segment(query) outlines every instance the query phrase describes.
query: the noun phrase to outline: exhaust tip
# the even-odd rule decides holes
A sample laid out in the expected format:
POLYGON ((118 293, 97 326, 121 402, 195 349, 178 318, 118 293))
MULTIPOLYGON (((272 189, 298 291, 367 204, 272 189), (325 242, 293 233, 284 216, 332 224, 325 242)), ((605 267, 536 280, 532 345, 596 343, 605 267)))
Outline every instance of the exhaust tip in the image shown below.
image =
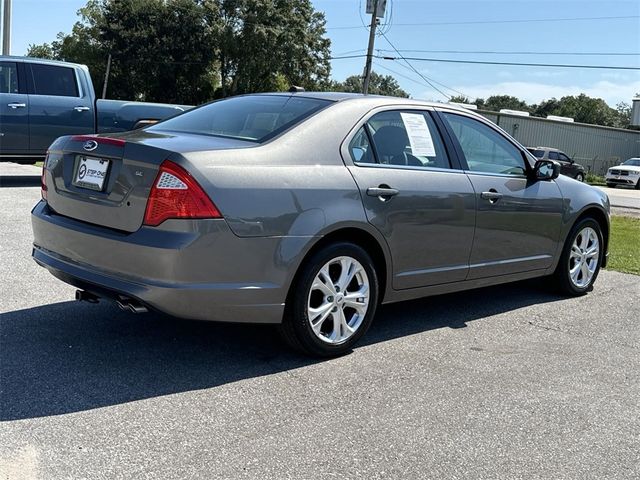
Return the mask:
POLYGON ((99 303, 99 297, 89 292, 82 290, 76 290, 75 295, 75 299, 78 301, 85 301, 89 303, 99 303))
POLYGON ((136 314, 149 312, 148 311, 147 307, 131 299, 121 297, 121 298, 116 299, 116 304, 121 310, 130 312, 136 314))

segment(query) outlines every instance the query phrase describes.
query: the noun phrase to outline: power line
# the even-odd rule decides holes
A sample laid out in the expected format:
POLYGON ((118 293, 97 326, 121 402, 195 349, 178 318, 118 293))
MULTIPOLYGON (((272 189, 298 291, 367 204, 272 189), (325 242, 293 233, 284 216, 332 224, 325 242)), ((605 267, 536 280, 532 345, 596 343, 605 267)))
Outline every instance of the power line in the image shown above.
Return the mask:
MULTIPOLYGON (((626 70, 640 70, 640 67, 620 66, 590 65, 566 64, 529 63, 515 62, 482 61, 476 60, 466 60, 444 59, 433 58, 411 57, 404 57, 397 51, 400 59, 405 61, 409 60, 414 61, 440 62, 449 63, 474 64, 489 65, 518 66, 544 67, 561 68, 572 68, 595 69, 626 70)), ((388 60, 397 60, 398 58, 390 56, 382 56, 381 58, 388 60)))
MULTIPOLYGON (((426 77, 432 82, 443 87, 444 88, 456 93, 462 96, 466 97, 471 98, 471 96, 465 93, 453 88, 446 85, 438 81, 431 77, 426 77)), ((398 65, 412 72, 414 71, 409 67, 403 63, 398 63, 398 65)), ((382 65, 378 62, 376 62, 377 65, 382 65)), ((388 69, 387 67, 387 70, 392 71, 388 69)), ((401 74, 395 73, 399 75, 401 74)), ((409 77, 404 77, 407 78, 409 77)))
MULTIPOLYGON (((508 55, 555 55, 578 56, 635 56, 640 58, 640 53, 614 52, 570 52, 518 51, 500 51, 478 50, 424 50, 400 49, 400 52, 409 53, 434 53, 457 54, 485 54, 508 55)), ((384 49, 376 49, 380 52, 388 52, 394 50, 384 49)))
POLYGON ((402 55, 397 49, 390 41, 386 35, 386 34, 382 33, 382 36, 389 45, 391 46, 410 68, 412 70, 426 82, 435 90, 438 92, 448 100, 452 97, 446 94, 432 83, 428 78, 421 73, 405 58, 402 55))
MULTIPOLYGON (((567 22, 578 21, 601 20, 628 20, 640 18, 640 15, 633 15, 631 16, 612 16, 590 17, 551 18, 537 19, 517 19, 495 20, 461 21, 433 22, 413 23, 396 23, 395 26, 402 26, 406 27, 419 26, 437 26, 460 25, 473 25, 496 24, 540 23, 541 22, 567 22)), ((354 29, 362 28, 362 24, 358 26, 344 26, 328 27, 327 30, 354 29)))

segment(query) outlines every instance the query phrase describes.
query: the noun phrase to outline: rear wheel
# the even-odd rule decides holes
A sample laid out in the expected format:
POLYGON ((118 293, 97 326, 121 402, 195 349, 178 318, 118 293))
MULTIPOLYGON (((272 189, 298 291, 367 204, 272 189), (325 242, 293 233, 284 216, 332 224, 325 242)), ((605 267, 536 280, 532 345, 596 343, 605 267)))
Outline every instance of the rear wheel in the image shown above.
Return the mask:
POLYGON ((599 224, 593 218, 585 218, 578 222, 572 229, 567 239, 559 262, 554 275, 557 285, 562 293, 574 296, 581 296, 591 289, 598 275, 603 255, 603 235, 599 224))
POLYGON ((339 243, 328 246, 317 252, 306 262, 297 276, 289 296, 282 325, 279 327, 281 335, 288 344, 295 349, 311 355, 325 357, 337 356, 348 352, 366 332, 370 325, 374 316, 378 300, 378 282, 376 273, 371 257, 361 248, 351 243, 339 243))

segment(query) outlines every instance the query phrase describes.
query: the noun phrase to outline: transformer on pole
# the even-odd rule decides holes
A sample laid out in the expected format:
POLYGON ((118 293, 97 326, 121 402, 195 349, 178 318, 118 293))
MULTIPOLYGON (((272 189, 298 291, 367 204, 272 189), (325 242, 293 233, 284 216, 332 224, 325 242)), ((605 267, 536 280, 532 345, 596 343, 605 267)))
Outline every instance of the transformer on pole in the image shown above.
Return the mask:
POLYGON ((371 20, 369 40, 367 54, 366 63, 363 75, 363 94, 367 95, 369 86, 371 72, 373 51, 375 40, 375 33, 377 25, 377 18, 384 18, 384 13, 386 6, 386 0, 367 0, 366 13, 371 13, 371 20))

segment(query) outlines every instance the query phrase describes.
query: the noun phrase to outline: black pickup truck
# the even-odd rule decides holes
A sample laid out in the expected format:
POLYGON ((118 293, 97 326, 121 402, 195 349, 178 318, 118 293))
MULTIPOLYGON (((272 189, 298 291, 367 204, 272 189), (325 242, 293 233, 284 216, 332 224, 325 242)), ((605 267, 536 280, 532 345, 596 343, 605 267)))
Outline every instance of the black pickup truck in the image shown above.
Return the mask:
POLYGON ((0 160, 7 160, 31 163, 44 158, 48 147, 56 138, 64 135, 104 133, 132 130, 158 121, 186 110, 189 106, 96 99, 88 68, 84 65, 25 57, 0 56, 0 160))

